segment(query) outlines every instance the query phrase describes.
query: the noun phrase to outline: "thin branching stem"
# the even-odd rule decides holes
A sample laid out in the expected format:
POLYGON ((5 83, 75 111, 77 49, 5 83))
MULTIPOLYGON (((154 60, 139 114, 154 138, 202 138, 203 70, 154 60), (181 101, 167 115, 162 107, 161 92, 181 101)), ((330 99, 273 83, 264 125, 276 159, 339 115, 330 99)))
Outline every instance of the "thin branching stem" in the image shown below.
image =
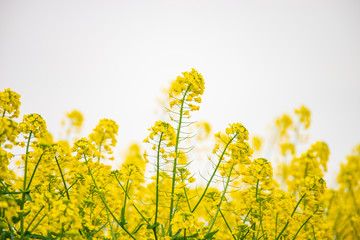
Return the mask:
MULTIPOLYGON (((27 181, 27 176, 28 160, 28 156, 30 144, 31 137, 32 135, 32 131, 29 132, 29 134, 26 149, 25 163, 24 174, 23 190, 25 191, 27 186, 26 187, 27 181)), ((22 212, 20 215, 20 229, 21 237, 24 233, 24 215, 22 212)), ((20 206, 20 208, 21 212, 24 208, 25 202, 26 200, 25 195, 26 197, 26 193, 23 193, 22 198, 22 200, 20 206)))
POLYGON ((158 146, 157 153, 157 157, 156 174, 156 192, 155 209, 154 226, 154 230, 153 228, 155 239, 157 239, 157 222, 158 214, 159 196, 159 186, 160 168, 160 152, 161 144, 163 133, 161 133, 158 146))
POLYGON ((182 121, 184 104, 187 93, 189 91, 191 84, 189 84, 189 85, 185 91, 182 100, 180 109, 180 113, 178 126, 177 131, 175 149, 175 154, 176 154, 173 165, 172 185, 171 190, 170 208, 169 221, 169 233, 171 236, 171 222, 173 215, 174 194, 175 189, 176 175, 176 171, 178 155, 179 140, 182 121))
POLYGON ((26 190, 29 190, 31 184, 34 176, 35 176, 36 171, 42 158, 44 154, 44 151, 40 156, 38 161, 31 176, 27 187, 26 186, 26 190))
POLYGON ((55 159, 60 173, 64 186, 68 200, 70 200, 70 196, 69 195, 68 190, 64 176, 58 160, 56 156, 55 155, 55 159))
POLYGON ((206 193, 216 173, 217 169, 218 169, 226 151, 229 145, 235 138, 238 134, 237 132, 229 141, 226 145, 223 151, 215 168, 213 172, 211 177, 210 178, 208 182, 207 180, 207 184, 200 198, 191 212, 193 213, 199 205, 206 193))
POLYGON ((225 196, 225 194, 227 190, 231 177, 231 174, 235 164, 233 163, 230 169, 228 177, 226 183, 225 189, 223 190, 221 198, 219 203, 218 206, 217 212, 216 212, 214 217, 213 218, 208 230, 207 234, 209 234, 210 233, 215 222, 218 214, 220 210, 221 205, 225 196))
MULTIPOLYGON (((300 203, 304 198, 306 195, 306 193, 304 193, 299 200, 294 208, 291 215, 292 218, 294 214, 295 214, 296 210, 300 203)), ((276 240, 278 240, 281 236, 287 227, 289 223, 289 220, 288 220, 283 228, 279 234, 276 238, 276 240)))
POLYGON ((236 240, 236 238, 232 232, 231 228, 226 219, 221 210, 220 209, 220 213, 227 227, 234 239, 235 240, 236 240))
POLYGON ((294 240, 295 240, 297 236, 300 231, 305 225, 312 217, 312 215, 308 217, 304 223, 303 223, 295 234, 293 238, 291 239, 294 240))
POLYGON ((90 168, 88 164, 88 161, 85 155, 84 154, 84 158, 90 175, 98 192, 100 197, 106 208, 109 212, 110 214, 118 225, 133 239, 136 240, 136 238, 125 228, 123 223, 122 223, 116 218, 114 214, 110 209, 105 200, 102 193, 101 192, 98 186, 90 168))

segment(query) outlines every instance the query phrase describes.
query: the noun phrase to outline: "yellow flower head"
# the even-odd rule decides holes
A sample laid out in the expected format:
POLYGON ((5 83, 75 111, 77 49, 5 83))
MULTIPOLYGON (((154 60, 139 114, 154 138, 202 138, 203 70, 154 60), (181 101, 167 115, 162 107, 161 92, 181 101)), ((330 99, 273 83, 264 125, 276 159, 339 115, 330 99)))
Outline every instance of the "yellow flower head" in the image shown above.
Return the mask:
POLYGON ((312 145, 310 150, 309 153, 310 156, 316 158, 323 167, 325 172, 327 171, 327 163, 329 159, 330 151, 327 144, 319 141, 312 145))
POLYGON ((183 72, 182 75, 184 76, 178 76, 175 81, 171 85, 169 94, 170 98, 174 98, 170 103, 170 108, 177 104, 181 104, 182 102, 184 100, 188 105, 190 111, 194 111, 199 110, 199 106, 193 104, 201 103, 201 99, 200 95, 202 95, 204 91, 205 87, 205 83, 202 75, 198 73, 195 69, 192 69, 191 72, 183 72), (182 95, 183 94, 183 100, 176 98, 174 97, 182 95))
POLYGON ((2 92, 0 92, 0 113, 3 117, 6 113, 11 114, 11 115, 7 117, 11 118, 16 118, 18 117, 20 112, 19 109, 21 104, 20 99, 20 95, 15 92, 14 92, 9 89, 6 89, 2 92))
POLYGON ((198 136, 198 140, 203 140, 208 138, 210 134, 211 130, 211 127, 209 123, 205 121, 201 121, 196 124, 199 130, 198 136))
POLYGON ((236 139, 241 142, 249 139, 249 134, 246 128, 240 123, 232 123, 234 124, 229 124, 229 127, 225 129, 226 134, 230 137, 230 136, 234 136, 236 133, 236 139))
POLYGON ((99 156, 99 152, 96 150, 95 145, 85 138, 81 138, 81 139, 75 142, 74 145, 71 150, 76 153, 76 157, 79 159, 81 159, 84 155, 88 157, 95 157, 99 156))
POLYGON ((287 156, 285 155, 289 152, 292 154, 290 155, 295 155, 295 146, 291 143, 288 142, 281 144, 281 153, 283 156, 287 156))
POLYGON ((286 114, 284 114, 284 115, 276 120, 276 124, 279 129, 281 137, 287 134, 287 131, 292 124, 293 122, 290 116, 286 114))
POLYGON ((7 141, 9 141, 15 144, 16 144, 16 139, 19 133, 19 130, 18 123, 11 119, 7 117, 3 117, 1 118, 0 119, 0 130, 1 134, 0 135, 0 145, 6 142, 7 141))
POLYGON ((254 150, 259 151, 260 151, 260 150, 262 146, 262 141, 260 137, 254 136, 252 138, 252 145, 254 149, 254 150))
POLYGON ((308 129, 310 125, 311 121, 311 113, 309 109, 304 106, 299 107, 301 108, 295 110, 295 114, 299 115, 300 121, 300 122, 305 124, 305 129, 308 129))
POLYGON ((22 124, 21 122, 20 124, 20 128, 22 133, 29 134, 30 130, 36 138, 43 138, 47 132, 47 129, 45 120, 38 114, 30 114, 28 115, 24 115, 22 124))
POLYGON ((82 113, 77 110, 73 110, 73 111, 69 113, 66 115, 70 120, 72 125, 76 127, 81 127, 83 122, 83 118, 84 120, 82 113))
POLYGON ((102 119, 93 131, 94 132, 89 135, 90 140, 91 140, 98 146, 104 146, 105 150, 107 150, 111 151, 111 150, 108 145, 112 146, 115 146, 117 141, 115 137, 117 134, 119 126, 117 125, 115 121, 108 119, 102 119), (110 140, 112 142, 109 144, 107 143, 107 140, 110 140))
POLYGON ((154 137, 158 135, 162 136, 161 137, 161 141, 165 141, 167 142, 167 146, 174 146, 176 143, 176 136, 174 128, 168 123, 161 121, 157 121, 154 126, 149 129, 150 130, 150 134, 149 135, 144 141, 145 142, 149 142, 149 139, 154 140, 154 137))

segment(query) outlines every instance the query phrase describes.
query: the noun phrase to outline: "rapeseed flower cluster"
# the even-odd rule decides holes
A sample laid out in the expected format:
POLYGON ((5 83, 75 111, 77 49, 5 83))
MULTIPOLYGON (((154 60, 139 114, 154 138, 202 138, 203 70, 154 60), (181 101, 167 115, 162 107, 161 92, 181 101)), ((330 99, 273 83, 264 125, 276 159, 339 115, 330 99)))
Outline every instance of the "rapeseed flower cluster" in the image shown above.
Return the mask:
POLYGON ((9 89, 6 89, 2 92, 0 92, 0 107, 1 111, 0 113, 2 117, 5 117, 7 115, 8 118, 16 118, 19 116, 20 112, 20 106, 21 104, 20 99, 20 95, 15 92, 14 92, 9 89))
POLYGON ((195 69, 192 69, 191 72, 183 72, 182 75, 184 76, 178 76, 175 81, 173 81, 169 91, 169 96, 171 99, 170 104, 170 108, 173 109, 175 105, 179 106, 179 105, 183 106, 185 102, 190 109, 184 113, 186 115, 190 114, 188 111, 195 111, 199 110, 199 106, 197 104, 201 103, 202 100, 200 96, 203 94, 205 87, 205 83, 202 75, 198 73, 195 69))
MULTIPOLYGON (((117 125, 115 121, 108 119, 101 119, 99 123, 93 131, 89 136, 89 139, 98 147, 98 151, 101 152, 103 148, 108 154, 112 154, 113 153, 111 147, 115 147, 117 142, 116 137, 118 130, 119 126, 117 125)), ((108 159, 113 160, 113 157, 108 159)), ((103 157, 104 159, 104 156, 100 156, 103 157)))
MULTIPOLYGON (((22 121, 18 121, 20 110, 20 95, 7 89, 0 93, 0 208, 0 239, 140 239, 172 240, 179 239, 263 240, 308 239, 360 239, 360 144, 353 152, 342 165, 338 177, 338 189, 328 188, 324 179, 330 152, 325 142, 316 142, 303 152, 311 119, 310 111, 304 105, 290 114, 284 114, 275 121, 273 138, 268 142, 258 137, 252 137, 249 144, 249 131, 240 123, 231 123, 225 130, 215 134, 213 151, 208 155, 212 165, 207 175, 200 176, 191 172, 198 159, 192 153, 193 146, 206 143, 211 129, 209 123, 203 122, 192 125, 190 112, 198 110, 204 90, 204 79, 195 69, 176 78, 169 91, 170 121, 157 121, 149 130, 149 134, 144 141, 150 147, 145 152, 139 144, 132 144, 124 155, 122 163, 115 169, 107 162, 118 157, 112 152, 117 142, 118 126, 114 120, 102 119, 89 136, 56 141, 47 130, 45 120, 38 114, 25 114, 22 121), (274 162, 262 157, 262 149, 270 149, 274 162), (192 138, 197 129, 200 137, 192 138)), ((75 110, 67 115, 69 133, 77 135, 83 121, 83 115, 75 110)))
POLYGON ((22 133, 27 134, 31 134, 37 138, 43 138, 47 132, 47 129, 45 120, 38 114, 30 114, 28 115, 24 115, 23 119, 23 123, 22 121, 19 126, 22 133))
POLYGON ((66 135, 68 136, 73 132, 75 132, 77 134, 78 134, 82 131, 81 130, 83 124, 84 118, 82 114, 82 113, 77 110, 74 110, 66 114, 65 118, 62 120, 61 124, 64 128, 65 126, 67 127, 66 131, 66 135))

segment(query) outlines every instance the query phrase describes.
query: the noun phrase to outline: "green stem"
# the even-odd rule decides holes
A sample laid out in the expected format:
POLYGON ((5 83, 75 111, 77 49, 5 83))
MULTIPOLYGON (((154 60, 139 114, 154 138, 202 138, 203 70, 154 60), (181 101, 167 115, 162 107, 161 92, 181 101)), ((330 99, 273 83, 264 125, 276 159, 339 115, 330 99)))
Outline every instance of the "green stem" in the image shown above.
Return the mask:
POLYGON ((357 227, 355 226, 353 221, 352 221, 350 217, 350 222, 353 229, 354 229, 355 235, 357 240, 359 240, 359 236, 357 231, 357 227))
POLYGON ((332 195, 331 200, 330 198, 329 204, 327 208, 326 215, 327 217, 329 215, 333 200, 335 196, 335 192, 333 192, 332 195))
POLYGON ((250 231, 250 229, 252 229, 254 225, 254 223, 253 223, 248 230, 245 235, 241 237, 241 240, 245 239, 245 238, 248 234, 250 231))
POLYGON ((135 209, 147 224, 150 225, 150 223, 143 215, 139 210, 133 202, 133 205, 135 209))
POLYGON ((44 215, 43 216, 36 224, 32 229, 30 232, 33 232, 37 227, 43 220, 46 216, 46 214, 44 215))
POLYGON ((90 175, 98 192, 100 197, 106 208, 114 219, 119 226, 133 239, 136 240, 136 238, 126 229, 122 223, 120 223, 108 206, 98 186, 94 177, 88 164, 88 162, 86 157, 84 154, 84 158, 90 175))
MULTIPOLYGON (((14 199, 15 200, 16 200, 15 196, 11 195, 14 194, 19 194, 17 192, 11 193, 11 192, 7 186, 6 184, 1 181, 0 182, 6 190, 8 193, 2 192, 2 194, 10 194, 14 199)), ((22 193, 21 191, 20 193, 22 193)))
MULTIPOLYGON (((26 150, 25 163, 24 174, 23 191, 27 190, 26 189, 27 170, 28 164, 28 156, 30 144, 31 137, 32 135, 32 131, 29 132, 29 133, 26 150)), ((24 233, 24 216, 22 212, 20 215, 20 229, 21 237, 24 233)), ((21 212, 24 208, 25 202, 26 200, 25 196, 25 192, 24 194, 23 192, 22 199, 20 206, 20 207, 21 212)))
POLYGON ((40 156, 38 161, 35 167, 31 177, 30 179, 27 187, 26 190, 29 190, 31 184, 34 176, 35 176, 36 171, 38 167, 43 155, 44 155, 44 151, 40 156))
POLYGON ((254 224, 253 227, 253 240, 257 240, 257 238, 255 234, 256 226, 255 222, 254 224))
POLYGON ((360 212, 356 199, 353 189, 351 186, 351 183, 352 182, 348 181, 349 186, 348 187, 350 193, 353 200, 353 203, 356 209, 356 210, 358 214, 360 212))
POLYGON ((110 228, 111 233, 112 237, 113 240, 117 240, 116 239, 113 229, 110 218, 108 210, 106 208, 107 217, 110 228))
POLYGON ((243 221, 244 225, 249 215, 253 208, 251 207, 248 212, 243 221))
POLYGON ((293 240, 295 240, 297 236, 300 231, 304 226, 310 219, 312 216, 309 216, 306 220, 300 227, 292 239, 293 240))
MULTIPOLYGON (((78 180, 76 179, 74 183, 70 185, 70 186, 67 190, 67 192, 76 184, 78 180)), ((62 197, 64 197, 64 194, 61 190, 60 195, 62 197)))
POLYGON ((182 122, 184 104, 187 93, 189 91, 191 84, 189 84, 189 85, 184 93, 184 95, 182 99, 180 110, 180 114, 179 119, 177 131, 175 149, 175 155, 176 155, 174 160, 173 169, 171 195, 170 204, 169 223, 169 233, 171 236, 171 222, 173 215, 174 194, 175 188, 176 169, 177 165, 178 151, 179 142, 181 126, 182 122))
MULTIPOLYGON (((262 232, 262 235, 265 236, 264 233, 262 222, 262 214, 261 201, 258 197, 259 193, 259 187, 260 179, 257 179, 256 190, 255 194, 256 202, 259 202, 259 206, 260 220, 260 228, 262 232)), ((258 238, 259 232, 258 230, 257 236, 258 238)), ((262 171, 261 169, 260 173, 262 171)))
MULTIPOLYGON (((156 200, 155 213, 154 224, 158 223, 157 222, 158 213, 159 195, 159 186, 160 168, 160 152, 161 144, 163 133, 161 133, 159 142, 157 152, 157 162, 156 169, 157 173, 156 178, 156 200)), ((155 238, 157 238, 156 228, 155 226, 154 231, 155 238)))
POLYGON ((317 240, 315 231, 314 226, 315 225, 311 225, 312 227, 313 232, 312 230, 313 235, 313 239, 316 240, 317 240))
MULTIPOLYGON (((131 204, 133 205, 135 209, 143 219, 148 225, 151 225, 149 221, 144 217, 138 209, 136 205, 134 204, 136 203, 131 204)), ((130 197, 125 190, 118 178, 115 176, 115 178, 120 186, 124 192, 127 198, 130 199, 130 197)))
POLYGON ((56 156, 55 155, 55 159, 61 175, 62 180, 64 185, 68 200, 70 200, 70 196, 69 195, 67 186, 65 180, 64 176, 61 169, 60 165, 56 156))
MULTIPOLYGON (((33 218, 27 227, 25 231, 26 232, 28 232, 29 229, 38 216, 45 207, 46 206, 42 206, 40 209, 33 218)), ((36 228, 41 222, 45 217, 47 215, 45 214, 35 226, 30 232, 33 232, 36 228)), ((76 184, 77 180, 69 187, 68 191, 69 190, 73 187, 72 186, 76 184)), ((63 197, 65 196, 62 193, 58 199, 59 200, 63 197)), ((19 239, 23 239, 24 236, 23 236, 19 239)))
MULTIPOLYGON (((253 208, 251 207, 247 213, 243 221, 243 224, 245 224, 248 217, 253 208)), ((237 239, 240 239, 240 235, 243 233, 239 231, 239 233, 237 235, 237 239)), ((241 239, 243 239, 242 237, 241 239)))
POLYGON ((14 240, 14 235, 13 230, 11 225, 7 222, 10 233, 10 240, 14 240))
POLYGON ((276 216, 275 229, 275 237, 277 234, 277 230, 278 216, 279 212, 277 212, 276 216))
POLYGON ((304 193, 297 203, 294 209, 293 210, 292 214, 291 215, 292 218, 294 214, 295 214, 296 210, 300 203, 306 195, 306 193, 304 193))
POLYGON ((228 223, 226 219, 221 210, 220 209, 220 213, 227 227, 234 239, 235 240, 236 240, 236 238, 232 232, 231 228, 228 223))
MULTIPOLYGON (((292 218, 296 210, 300 203, 303 199, 305 197, 306 193, 302 195, 302 196, 297 203, 294 209, 293 210, 292 215, 291 213, 291 218, 292 218)), ((287 221, 285 225, 279 234, 277 238, 276 236, 276 240, 278 240, 283 233, 287 227, 289 223, 289 221, 287 221)))
POLYGON ((258 200, 258 191, 259 183, 259 179, 257 179, 256 189, 255 196, 257 202, 258 200))
MULTIPOLYGON (((27 227, 25 231, 26 232, 27 232, 32 224, 44 208, 44 207, 43 205, 33 218, 27 227)), ((22 240, 22 237, 21 238, 22 240)))
POLYGON ((226 150, 231 142, 233 141, 238 134, 237 132, 226 145, 223 151, 215 168, 212 174, 212 175, 207 183, 206 187, 205 187, 204 191, 201 196, 194 208, 192 209, 191 213, 193 213, 199 205, 206 193, 209 187, 211 182, 215 175, 217 170, 218 169, 226 151, 226 150))
POLYGON ((22 194, 26 193, 24 194, 31 192, 27 190, 26 191, 14 192, 0 192, 1 195, 5 194, 14 195, 18 194, 22 194))
POLYGON ((122 224, 125 224, 125 215, 127 200, 127 196, 128 196, 127 194, 129 190, 129 185, 130 177, 132 172, 130 171, 126 184, 125 190, 126 194, 124 197, 124 204, 121 210, 121 218, 120 220, 122 224))
POLYGON ((100 142, 99 147, 99 151, 98 162, 100 162, 100 158, 101 152, 102 143, 104 139, 106 132, 107 131, 105 131, 100 142))
POLYGON ((185 196, 189 210, 190 212, 191 210, 191 208, 187 193, 185 186, 183 189, 184 191, 185 196))
POLYGON ((263 235, 266 240, 267 238, 266 236, 265 238, 265 233, 263 228, 262 219, 263 215, 262 217, 262 212, 261 199, 259 202, 260 219, 260 228, 262 232, 262 237, 263 235))
POLYGON ((235 164, 233 163, 230 170, 227 180, 226 185, 221 197, 220 202, 218 206, 217 213, 216 211, 214 218, 213 216, 212 222, 208 230, 207 234, 209 234, 210 233, 213 226, 216 220, 218 214, 220 210, 221 205, 225 196, 225 194, 227 190, 230 180, 232 171, 235 164))

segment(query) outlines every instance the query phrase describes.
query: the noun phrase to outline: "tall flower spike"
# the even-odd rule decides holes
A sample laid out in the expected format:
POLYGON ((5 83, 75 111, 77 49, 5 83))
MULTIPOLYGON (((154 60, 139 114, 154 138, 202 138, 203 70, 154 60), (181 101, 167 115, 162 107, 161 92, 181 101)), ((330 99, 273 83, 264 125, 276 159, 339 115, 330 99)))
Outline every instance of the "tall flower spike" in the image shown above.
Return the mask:
POLYGON ((201 103, 201 99, 200 95, 202 95, 204 91, 205 87, 205 83, 202 75, 198 73, 195 69, 192 69, 191 72, 183 72, 182 75, 184 76, 178 76, 175 81, 171 84, 169 95, 172 99, 170 102, 170 108, 174 108, 174 105, 181 104, 182 100, 175 97, 182 95, 182 93, 186 95, 185 101, 188 106, 190 111, 195 111, 200 109, 196 104, 201 103))

